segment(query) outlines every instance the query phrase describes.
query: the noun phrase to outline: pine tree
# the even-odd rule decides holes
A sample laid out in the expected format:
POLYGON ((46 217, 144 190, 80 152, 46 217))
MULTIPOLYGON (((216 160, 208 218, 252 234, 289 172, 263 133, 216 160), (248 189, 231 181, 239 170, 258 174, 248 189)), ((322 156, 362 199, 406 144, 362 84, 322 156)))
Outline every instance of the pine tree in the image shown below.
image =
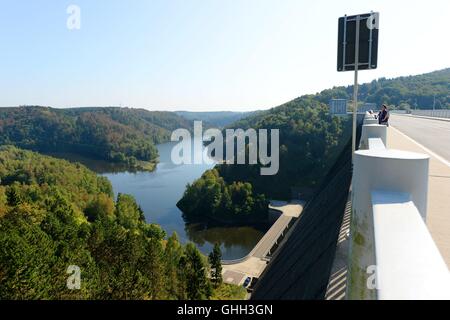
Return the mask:
POLYGON ((166 291, 167 299, 181 299, 185 298, 185 287, 182 279, 180 275, 179 266, 183 251, 183 248, 179 242, 178 235, 174 232, 168 239, 164 250, 165 276, 166 280, 166 284, 164 290, 166 291))
POLYGON ((211 266, 211 277, 215 287, 218 287, 222 282, 222 267, 221 260, 222 256, 220 246, 217 242, 214 246, 213 250, 209 255, 209 262, 211 266))
POLYGON ((180 261, 180 268, 184 268, 184 278, 186 286, 186 290, 187 298, 191 300, 200 300, 207 299, 211 296, 212 292, 211 284, 209 280, 206 276, 206 268, 207 266, 201 254, 193 243, 188 243, 185 248, 185 254, 180 261))

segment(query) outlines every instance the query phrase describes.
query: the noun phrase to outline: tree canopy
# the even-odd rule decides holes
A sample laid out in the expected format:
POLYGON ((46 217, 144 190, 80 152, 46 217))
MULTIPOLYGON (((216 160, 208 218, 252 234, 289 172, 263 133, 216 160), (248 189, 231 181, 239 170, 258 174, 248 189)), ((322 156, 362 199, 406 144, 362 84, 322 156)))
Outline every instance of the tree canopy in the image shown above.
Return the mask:
POLYGON ((177 204, 188 222, 210 220, 216 222, 228 224, 244 224, 267 219, 268 208, 267 207, 268 203, 263 195, 254 194, 250 183, 234 182, 227 185, 216 169, 212 169, 205 172, 202 177, 196 180, 192 185, 188 184, 182 199, 177 204))
MULTIPOLYGON (((380 78, 371 82, 360 85, 358 91, 358 99, 362 101, 375 103, 379 106, 386 104, 394 109, 398 108, 403 109, 432 109, 434 102, 437 109, 450 109, 450 68, 445 69, 419 75, 398 77, 392 79, 380 78)), ((329 99, 338 98, 352 99, 353 90, 353 86, 344 87, 342 86, 324 90, 314 96, 323 103, 328 103, 329 99)))
POLYGON ((96 175, 83 166, 9 146, 0 146, 0 299, 209 299, 212 295, 222 297, 227 294, 242 294, 233 289, 217 288, 218 292, 214 292, 208 276, 210 267, 207 260, 193 244, 182 245, 175 234, 166 239, 165 233, 158 225, 146 223, 143 213, 131 195, 119 194, 115 202, 112 196, 111 185, 107 179, 96 175), (69 290, 67 283, 69 266, 79 266, 81 285, 80 290, 69 290))
POLYGON ((154 161, 158 155, 155 144, 169 141, 172 130, 179 128, 190 128, 191 122, 171 112, 152 112, 141 109, 120 108, 116 107, 57 109, 47 107, 27 106, 28 107, 0 108, 0 144, 4 145, 9 144, 23 148, 41 152, 67 152, 77 154, 96 159, 105 160, 127 165, 132 168, 140 166, 140 161, 154 161))

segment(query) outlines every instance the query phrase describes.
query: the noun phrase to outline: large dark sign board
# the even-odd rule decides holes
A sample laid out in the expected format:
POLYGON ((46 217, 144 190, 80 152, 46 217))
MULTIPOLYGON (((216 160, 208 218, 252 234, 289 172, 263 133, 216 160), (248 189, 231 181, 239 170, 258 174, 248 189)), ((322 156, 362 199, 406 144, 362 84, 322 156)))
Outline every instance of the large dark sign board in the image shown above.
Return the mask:
POLYGON ((337 71, 348 71, 355 70, 355 54, 356 32, 356 22, 359 16, 359 57, 358 70, 376 69, 377 65, 379 13, 369 13, 358 15, 341 17, 338 21, 338 48, 337 71))

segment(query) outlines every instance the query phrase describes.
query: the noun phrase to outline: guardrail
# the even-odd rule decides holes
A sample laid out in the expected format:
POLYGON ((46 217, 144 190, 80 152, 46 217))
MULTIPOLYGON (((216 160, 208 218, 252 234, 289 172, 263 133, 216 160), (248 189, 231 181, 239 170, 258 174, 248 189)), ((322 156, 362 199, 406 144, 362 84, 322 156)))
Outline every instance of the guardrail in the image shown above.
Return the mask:
POLYGON ((407 114, 407 111, 405 110, 391 110, 390 113, 393 114, 407 114))
POLYGON ((450 110, 411 110, 411 114, 413 115, 430 117, 443 118, 449 118, 450 120, 450 110))
MULTIPOLYGON (((352 299, 450 299, 450 275, 447 267, 434 242, 425 224, 427 204, 429 159, 428 155, 386 148, 387 127, 383 125, 365 124, 362 128, 362 133, 359 150, 355 153, 352 183, 352 214, 349 275, 347 287, 347 298, 352 299)), ((368 113, 365 117, 370 120, 368 113)))

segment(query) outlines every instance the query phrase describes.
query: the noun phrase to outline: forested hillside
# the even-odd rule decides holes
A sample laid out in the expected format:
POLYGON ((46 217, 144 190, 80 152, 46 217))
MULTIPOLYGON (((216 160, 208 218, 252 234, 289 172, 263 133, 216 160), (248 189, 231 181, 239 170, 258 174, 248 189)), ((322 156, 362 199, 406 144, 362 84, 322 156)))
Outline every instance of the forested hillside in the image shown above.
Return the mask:
MULTIPOLYGON (((435 99, 435 107, 441 109, 450 109, 450 68, 440 70, 420 75, 399 77, 391 79, 382 78, 360 85, 358 91, 359 95, 358 98, 360 101, 373 102, 380 106, 383 103, 388 105, 392 108, 411 109, 417 108, 420 109, 431 109, 435 99)), ((324 90, 315 96, 322 103, 328 103, 331 98, 341 98, 352 99, 353 90, 353 86, 335 87, 331 89, 324 90)))
POLYGON ((157 157, 157 151, 155 144, 168 141, 172 130, 179 128, 188 128, 192 126, 189 121, 171 112, 152 112, 141 109, 119 108, 91 108, 57 109, 46 107, 32 107, 0 108, 0 145, 12 144, 22 148, 43 152, 69 152, 93 158, 115 162, 133 167, 143 166, 141 162, 154 161, 157 157))
POLYGON ((228 184, 237 181, 250 182, 255 192, 265 194, 268 198, 289 199, 298 191, 312 190, 320 184, 337 157, 351 137, 351 123, 350 118, 336 117, 329 114, 327 105, 319 101, 313 96, 303 96, 278 107, 257 115, 243 119, 233 124, 233 128, 279 129, 280 137, 279 162, 279 170, 277 174, 266 176, 260 175, 260 165, 218 165, 217 169, 228 184))
MULTIPOLYGON (((246 196, 238 198, 249 199, 244 203, 251 204, 260 202, 255 199, 290 199, 294 195, 299 193, 310 193, 320 184, 337 157, 351 137, 351 122, 349 118, 331 116, 328 112, 328 106, 320 102, 313 96, 304 96, 280 106, 241 120, 231 125, 232 128, 279 129, 280 136, 279 165, 279 170, 277 174, 264 176, 260 175, 260 165, 231 165, 223 164, 217 165, 215 169, 218 173, 214 185, 205 175, 188 187, 179 205, 181 210, 188 216, 216 215, 220 217, 226 213, 228 219, 237 222, 244 220, 246 215, 245 211, 236 212, 228 210, 206 210, 202 207, 197 205, 201 199, 228 199, 227 191, 234 185, 246 185, 251 192, 246 196), (218 187, 221 183, 225 186, 218 187)), ((259 214, 252 213, 255 222, 266 218, 267 208, 263 208, 259 214)), ((236 198, 232 198, 230 207, 235 206, 236 198)))
POLYGON ((80 164, 76 164, 8 146, 0 146, 0 299, 190 299, 227 298, 226 293, 244 298, 242 290, 221 286, 212 286, 208 277, 209 267, 206 257, 202 256, 193 244, 181 245, 175 234, 164 241, 165 232, 158 226, 146 223, 142 211, 132 196, 120 194, 115 202, 112 196, 111 185, 107 179, 96 175, 80 164), (69 290, 66 285, 68 277, 67 270, 73 264, 81 269, 81 289, 69 290))
MULTIPOLYGON (((332 117, 327 110, 330 99, 337 98, 352 99, 353 86, 335 87, 313 95, 305 95, 277 107, 250 115, 228 126, 229 128, 280 129, 280 162, 278 174, 271 176, 260 176, 260 165, 217 165, 218 176, 217 181, 224 181, 226 186, 219 189, 223 190, 235 183, 249 183, 254 197, 264 196, 267 198, 284 199, 307 196, 320 184, 344 146, 349 142, 351 135, 351 118, 332 117)), ((363 102, 374 102, 380 105, 384 103, 394 108, 432 107, 435 98, 437 108, 450 108, 450 68, 425 74, 389 79, 383 78, 361 85, 359 89, 359 100, 363 102)), ((187 188, 183 198, 180 202, 181 208, 192 216, 197 202, 193 194, 199 199, 207 199, 218 192, 218 188, 204 188, 209 183, 202 177, 187 188)), ((227 218, 238 221, 237 214, 230 212, 227 218)), ((212 198, 227 198, 225 193, 212 198)), ((212 215, 215 211, 211 210, 206 213, 212 215)))

